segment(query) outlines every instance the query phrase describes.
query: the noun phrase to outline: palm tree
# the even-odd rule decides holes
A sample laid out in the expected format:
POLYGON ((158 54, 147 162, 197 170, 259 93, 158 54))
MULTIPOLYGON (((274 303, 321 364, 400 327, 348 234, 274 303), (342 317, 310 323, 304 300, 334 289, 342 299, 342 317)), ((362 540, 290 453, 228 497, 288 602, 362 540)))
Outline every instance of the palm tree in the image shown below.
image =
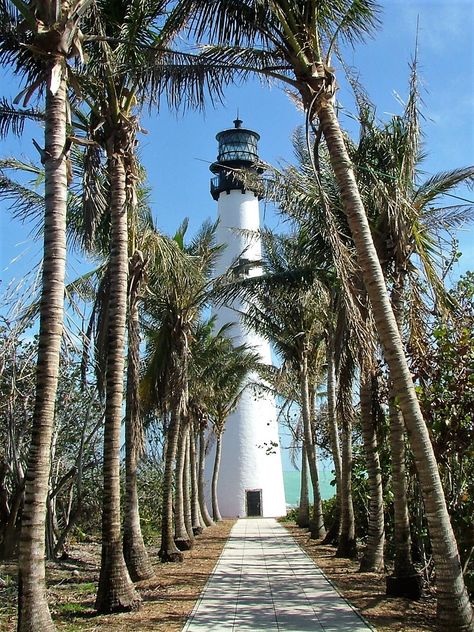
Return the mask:
POLYGON ((196 527, 203 529, 214 524, 208 509, 205 496, 205 485, 206 429, 208 425, 209 417, 208 409, 209 401, 212 396, 212 378, 214 369, 213 360, 217 355, 221 338, 213 334, 215 318, 205 321, 199 321, 193 331, 192 346, 192 361, 190 366, 189 383, 189 409, 195 465, 194 475, 195 479, 193 488, 194 520, 196 527))
MULTIPOLYGON (((384 272, 391 286, 391 301, 400 332, 408 325, 409 344, 413 348, 420 344, 420 324, 430 308, 424 304, 419 288, 419 269, 411 260, 416 256, 432 295, 427 302, 435 301, 439 309, 447 309, 449 305, 438 262, 443 259, 435 244, 445 242, 445 236, 472 217, 473 206, 467 203, 445 206, 442 198, 460 183, 474 179, 474 168, 470 167, 452 170, 437 174, 424 181, 419 181, 420 164, 424 156, 421 145, 417 64, 415 59, 412 65, 408 100, 403 115, 392 117, 386 124, 376 121, 376 109, 356 81, 351 80, 357 97, 362 131, 355 159, 358 165, 358 180, 366 196, 376 246, 384 272), (403 304, 404 295, 410 307, 405 311, 403 304)), ((422 582, 414 569, 411 557, 411 543, 407 501, 407 483, 405 479, 405 444, 403 418, 393 391, 389 402, 391 451, 392 455, 392 481, 394 493, 395 551, 395 566, 393 575, 386 580, 388 593, 419 597, 422 582)))
POLYGON ((172 72, 177 58, 168 48, 181 29, 186 18, 186 11, 180 4, 164 0, 148 3, 137 0, 129 2, 103 0, 97 3, 99 12, 94 16, 94 27, 97 34, 89 46, 89 73, 77 78, 90 111, 90 137, 105 151, 109 184, 110 244, 109 270, 110 282, 108 293, 109 313, 107 328, 106 386, 105 390, 106 406, 104 441, 104 498, 102 524, 102 561, 96 607, 101 613, 132 608, 138 604, 137 596, 130 582, 119 543, 120 535, 119 441, 123 388, 124 353, 128 276, 128 212, 135 204, 138 172, 135 154, 137 133, 139 129, 139 110, 146 100, 157 102, 166 85, 168 99, 174 103, 201 104, 208 74, 194 70, 189 74, 172 72), (178 75, 179 90, 172 81, 178 75))
MULTIPOLYGON (((187 226, 186 221, 178 232, 175 238, 187 261, 181 268, 174 268, 165 276, 157 275, 150 285, 150 296, 146 304, 149 315, 148 334, 147 368, 142 387, 147 397, 149 406, 154 406, 169 416, 167 435, 163 489, 161 561, 182 561, 182 555, 176 547, 173 514, 173 477, 180 433, 180 429, 186 427, 188 418, 188 386, 191 355, 190 346, 194 326, 202 309, 209 299, 210 283, 209 279, 215 260, 221 248, 214 245, 215 224, 206 223, 190 245, 185 247, 184 238, 187 226)), ((188 538, 186 529, 176 533, 176 538, 185 542, 188 538)), ((178 514, 176 521, 177 527, 183 527, 184 523, 178 514)))
POLYGON ((288 166, 282 171, 271 167, 266 189, 267 197, 277 204, 283 217, 295 224, 300 234, 305 236, 300 246, 300 256, 304 255, 305 264, 317 278, 328 298, 328 308, 321 311, 321 327, 325 334, 327 365, 327 414, 328 428, 336 475, 336 516, 324 541, 338 543, 338 555, 352 557, 356 554, 355 529, 351 490, 351 450, 352 416, 351 385, 354 378, 354 357, 368 350, 366 327, 360 311, 360 289, 359 274, 346 222, 340 210, 341 205, 337 188, 326 151, 318 159, 318 182, 314 178, 313 159, 309 153, 306 135, 299 127, 293 134, 293 143, 297 164, 288 166), (345 457, 341 459, 338 417, 342 427, 342 447, 345 457), (336 397, 336 383, 340 395, 336 397))
POLYGON ((257 370, 259 356, 246 345, 234 347, 221 330, 216 334, 218 351, 212 360, 211 369, 212 373, 211 396, 208 406, 209 415, 212 422, 216 441, 215 455, 211 489, 213 517, 216 522, 222 519, 219 511, 217 490, 222 444, 222 436, 225 429, 225 424, 228 417, 235 409, 245 388, 250 388, 250 384, 244 384, 249 372, 257 370))
POLYGON ((140 362, 139 358, 140 348, 139 295, 145 273, 146 261, 142 251, 137 249, 130 259, 129 287, 127 372, 126 393, 125 431, 125 502, 123 524, 123 550, 125 562, 132 581, 137 581, 150 578, 154 573, 143 540, 140 524, 137 484, 137 472, 138 460, 143 447, 143 425, 141 421, 141 414, 139 396, 140 362))
POLYGON ((329 529, 325 538, 324 543, 337 543, 339 539, 341 526, 340 522, 341 514, 342 464, 340 445, 339 430, 337 421, 336 406, 336 378, 335 355, 335 344, 332 318, 329 318, 327 323, 326 342, 327 386, 327 422, 331 445, 331 451, 334 463, 336 482, 336 513, 334 522, 329 529))
POLYGON ((371 366, 374 360, 370 357, 361 361, 360 394, 360 415, 363 439, 367 468, 370 497, 369 502, 368 534, 367 545, 361 560, 360 571, 367 572, 380 572, 384 566, 384 544, 385 540, 384 507, 382 481, 382 474, 378 449, 376 423, 380 415, 380 405, 377 399, 378 383, 375 366, 371 366))
POLYGON ((283 238, 264 231, 261 236, 265 252, 262 275, 230 282, 222 288, 223 300, 230 301, 237 295, 244 303, 242 318, 245 325, 265 336, 272 343, 284 362, 298 377, 298 401, 303 421, 305 447, 313 489, 314 498, 311 528, 312 538, 323 537, 325 532, 319 484, 316 449, 312 424, 313 387, 318 377, 321 367, 320 355, 324 336, 321 327, 320 313, 325 309, 325 293, 309 269, 305 255, 305 233, 283 238))
POLYGON ((352 497, 352 433, 354 417, 353 392, 356 363, 354 350, 350 342, 350 337, 355 337, 351 322, 342 304, 341 304, 337 315, 338 319, 335 336, 338 341, 339 349, 335 352, 338 360, 338 394, 336 410, 341 429, 341 522, 336 557, 356 557, 357 552, 356 547, 354 511, 352 497))
POLYGON ((18 630, 42 630, 46 632, 54 629, 46 599, 44 557, 46 501, 50 468, 50 447, 54 417, 54 405, 57 388, 59 357, 62 333, 66 247, 66 230, 67 162, 66 137, 67 103, 66 99, 68 58, 81 54, 81 33, 79 27, 82 16, 91 4, 90 0, 78 0, 74 2, 44 2, 37 6, 20 1, 1 4, 2 36, 0 47, 0 63, 14 65, 16 73, 24 77, 27 85, 19 97, 24 97, 24 105, 37 88, 45 86, 45 146, 40 151, 45 171, 44 251, 40 314, 39 347, 37 363, 36 390, 32 435, 25 484, 25 498, 20 545, 19 572, 18 630))
POLYGON ((450 521, 435 457, 416 394, 400 335, 390 302, 383 273, 374 244, 368 220, 356 181, 354 170, 334 108, 334 98, 336 87, 334 71, 330 66, 331 56, 338 40, 354 43, 372 32, 378 23, 378 5, 372 0, 311 0, 289 3, 285 0, 212 0, 197 3, 194 31, 199 39, 207 33, 218 43, 207 50, 207 58, 225 66, 231 65, 243 75, 255 72, 280 81, 298 92, 309 124, 318 119, 321 132, 325 138, 343 206, 354 242, 363 280, 372 307, 378 335, 384 351, 414 453, 426 508, 438 578, 438 613, 440 624, 447 629, 472 630, 474 626, 473 613, 463 579, 457 547, 450 521))

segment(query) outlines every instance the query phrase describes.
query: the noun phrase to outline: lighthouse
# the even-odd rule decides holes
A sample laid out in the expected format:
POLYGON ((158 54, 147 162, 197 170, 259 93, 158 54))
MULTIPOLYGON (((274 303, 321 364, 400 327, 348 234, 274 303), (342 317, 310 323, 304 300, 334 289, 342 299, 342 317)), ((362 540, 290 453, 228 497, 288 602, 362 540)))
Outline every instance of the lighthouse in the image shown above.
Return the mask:
MULTIPOLYGON (((285 515, 286 511, 277 417, 274 396, 262 389, 256 390, 250 386, 245 388, 236 409, 227 419, 222 441, 222 457, 218 485, 218 498, 221 514, 225 517, 237 517, 254 516, 273 517, 285 515)), ((217 242, 226 246, 217 265, 216 274, 222 274, 231 269, 240 276, 255 276, 262 273, 258 263, 261 259, 261 243, 258 233, 260 225, 259 195, 232 176, 234 169, 248 169, 261 172, 258 162, 258 133, 242 127, 242 121, 237 117, 234 127, 217 133, 218 149, 217 160, 209 167, 214 176, 211 180, 211 194, 218 206, 217 242)), ((246 308, 235 302, 219 308, 216 314, 216 324, 218 328, 227 323, 233 323, 228 334, 236 345, 247 344, 260 354, 262 363, 271 364, 270 343, 254 331, 249 331, 240 321, 238 311, 246 308)), ((255 375, 249 375, 248 382, 255 383, 259 378, 255 375)), ((212 463, 213 455, 209 453, 208 464, 212 463)))

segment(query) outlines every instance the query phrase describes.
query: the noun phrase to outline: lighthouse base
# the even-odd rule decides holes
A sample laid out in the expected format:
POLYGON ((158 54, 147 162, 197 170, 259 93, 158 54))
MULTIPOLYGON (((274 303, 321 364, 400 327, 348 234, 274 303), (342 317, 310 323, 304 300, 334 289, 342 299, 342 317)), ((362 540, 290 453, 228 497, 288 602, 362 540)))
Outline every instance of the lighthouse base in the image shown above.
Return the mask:
MULTIPOLYGON (((217 489, 219 509, 222 516, 228 518, 251 517, 280 517, 286 515, 286 504, 275 406, 273 398, 268 395, 255 395, 248 389, 243 394, 237 408, 228 418, 222 440, 222 457, 217 489)), ((214 459, 214 445, 211 437, 209 451, 206 458, 207 488, 209 493, 214 459)))

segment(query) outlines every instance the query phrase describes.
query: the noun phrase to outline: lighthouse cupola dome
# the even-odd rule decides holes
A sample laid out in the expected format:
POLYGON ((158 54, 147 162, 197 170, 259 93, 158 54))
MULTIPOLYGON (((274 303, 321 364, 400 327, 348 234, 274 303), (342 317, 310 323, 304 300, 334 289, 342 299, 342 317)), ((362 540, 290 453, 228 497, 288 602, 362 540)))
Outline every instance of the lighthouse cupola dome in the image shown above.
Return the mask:
POLYGON ((219 132, 216 136, 218 143, 218 154, 216 162, 211 164, 210 169, 217 176, 211 180, 211 195, 217 201, 221 192, 233 190, 244 190, 244 185, 233 176, 233 171, 240 169, 252 169, 258 172, 263 172, 257 165, 259 161, 258 148, 258 142, 261 136, 256 132, 242 127, 243 120, 236 118, 233 122, 235 127, 219 132))

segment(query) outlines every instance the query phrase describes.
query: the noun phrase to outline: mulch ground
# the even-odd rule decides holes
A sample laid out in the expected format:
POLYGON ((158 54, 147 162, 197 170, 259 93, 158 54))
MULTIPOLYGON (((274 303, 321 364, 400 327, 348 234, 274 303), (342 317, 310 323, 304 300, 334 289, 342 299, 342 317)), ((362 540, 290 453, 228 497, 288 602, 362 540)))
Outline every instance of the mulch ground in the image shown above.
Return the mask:
MULTIPOLYGON (((148 549, 156 571, 155 577, 137 584, 142 600, 142 607, 136 612, 97 616, 93 609, 99 575, 100 543, 83 543, 69 547, 70 560, 63 562, 47 564, 48 600, 58 630, 65 632, 89 632, 94 631, 109 632, 130 631, 177 632, 181 630, 221 553, 234 521, 224 521, 208 529, 197 539, 194 548, 185 554, 185 562, 177 564, 162 564, 157 557, 159 546, 153 546, 148 549)), ((0 565, 0 577, 7 583, 0 591, 0 632, 14 631, 16 624, 16 566, 11 565, 0 565)))
POLYGON ((333 546, 319 545, 316 540, 311 540, 307 531, 299 528, 293 523, 282 523, 308 555, 313 559, 336 588, 364 617, 379 632, 433 632, 437 630, 436 621, 436 602, 434 596, 430 594, 425 595, 418 601, 413 601, 403 598, 390 598, 385 595, 385 573, 358 573, 359 564, 355 561, 335 557, 335 550, 333 546))
MULTIPOLYGON (((99 575, 100 543, 82 543, 69 547, 70 560, 47 564, 48 598, 58 630, 65 632, 109 632, 130 631, 177 632, 181 630, 222 551, 234 521, 225 521, 204 532, 196 541, 194 548, 186 554, 182 564, 161 564, 158 559, 158 546, 148 547, 156 572, 155 578, 137 584, 142 600, 142 608, 135 612, 103 616, 96 615, 93 609, 99 575)), ((416 602, 398 598, 386 598, 384 574, 358 573, 358 562, 334 557, 335 547, 319 545, 293 523, 283 523, 298 543, 318 565, 341 594, 356 607, 378 632, 432 632, 436 631, 435 616, 436 606, 434 597, 428 594, 416 602)), ((11 564, 0 566, 0 577, 7 584, 0 588, 0 632, 6 632, 16 629, 16 566, 11 564)))

